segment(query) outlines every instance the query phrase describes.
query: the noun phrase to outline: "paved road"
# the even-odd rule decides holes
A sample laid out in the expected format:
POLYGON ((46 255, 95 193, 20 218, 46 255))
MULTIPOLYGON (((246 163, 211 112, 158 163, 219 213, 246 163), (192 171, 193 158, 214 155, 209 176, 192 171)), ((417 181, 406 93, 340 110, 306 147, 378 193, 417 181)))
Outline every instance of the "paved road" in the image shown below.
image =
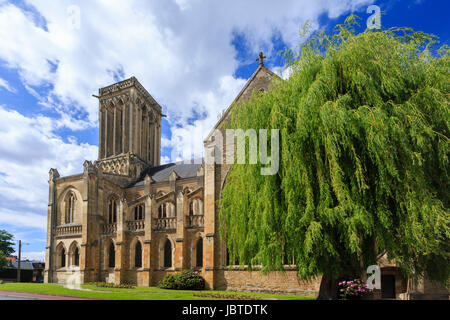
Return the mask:
POLYGON ((30 293, 18 292, 0 291, 0 300, 91 300, 93 299, 83 298, 72 297, 64 296, 59 296, 49 295, 30 293))
POLYGON ((28 297, 24 297, 16 296, 6 295, 0 294, 0 301, 3 300, 45 300, 47 299, 32 298, 28 297))

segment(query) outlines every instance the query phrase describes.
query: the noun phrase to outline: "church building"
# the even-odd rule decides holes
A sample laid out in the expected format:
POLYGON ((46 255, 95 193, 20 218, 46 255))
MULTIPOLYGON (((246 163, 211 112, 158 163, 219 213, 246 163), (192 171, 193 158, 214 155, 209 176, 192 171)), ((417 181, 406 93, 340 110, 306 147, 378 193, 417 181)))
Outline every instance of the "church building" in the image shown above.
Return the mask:
MULTIPOLYGON (((198 270, 204 278, 208 289, 284 293, 317 296, 320 285, 320 277, 306 281, 298 281, 296 266, 286 263, 285 272, 274 272, 263 274, 257 270, 250 272, 238 266, 230 265, 225 244, 220 238, 217 201, 220 197, 230 165, 201 160, 190 163, 182 162, 161 165, 161 128, 162 108, 135 77, 128 79, 100 89, 97 97, 99 101, 99 153, 96 162, 85 161, 82 173, 61 178, 56 168, 49 171, 49 194, 45 278, 45 283, 66 283, 76 271, 83 282, 101 282, 128 283, 140 286, 155 286, 166 274, 188 269, 198 270)), ((254 90, 269 91, 270 83, 279 77, 263 65, 264 56, 260 53, 259 66, 214 128, 221 130, 221 124, 229 119, 232 109, 248 99, 254 90)), ((407 280, 402 277, 395 265, 387 265, 382 274, 391 298, 398 298, 401 293, 406 291, 407 280)), ((210 134, 203 143, 205 157, 216 157, 214 136, 210 134)))

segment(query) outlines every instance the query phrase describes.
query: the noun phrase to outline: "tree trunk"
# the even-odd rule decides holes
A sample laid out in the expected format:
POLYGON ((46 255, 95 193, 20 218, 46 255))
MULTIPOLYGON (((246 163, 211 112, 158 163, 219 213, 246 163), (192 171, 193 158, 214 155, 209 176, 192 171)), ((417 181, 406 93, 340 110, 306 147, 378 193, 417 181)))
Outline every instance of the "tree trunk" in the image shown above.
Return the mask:
POLYGON ((324 275, 323 275, 320 286, 319 294, 317 299, 320 300, 337 300, 338 298, 338 280, 328 276, 324 275))

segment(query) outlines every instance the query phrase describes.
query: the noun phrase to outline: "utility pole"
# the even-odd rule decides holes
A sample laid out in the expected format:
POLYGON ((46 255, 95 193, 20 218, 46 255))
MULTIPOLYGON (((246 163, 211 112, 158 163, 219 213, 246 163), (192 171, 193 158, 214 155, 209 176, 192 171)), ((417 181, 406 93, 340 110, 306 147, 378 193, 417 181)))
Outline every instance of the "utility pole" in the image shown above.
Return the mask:
POLYGON ((20 276, 21 260, 21 249, 22 243, 21 245, 21 240, 19 240, 19 247, 18 260, 17 277, 17 282, 20 283, 20 276))

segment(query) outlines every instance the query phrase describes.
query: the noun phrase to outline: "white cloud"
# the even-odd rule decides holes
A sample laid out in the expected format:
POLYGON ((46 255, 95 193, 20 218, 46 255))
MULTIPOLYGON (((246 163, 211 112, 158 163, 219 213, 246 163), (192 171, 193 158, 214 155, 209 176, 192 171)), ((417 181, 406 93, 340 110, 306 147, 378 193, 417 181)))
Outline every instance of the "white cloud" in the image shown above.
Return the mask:
POLYGON ((0 206, 0 224, 4 225, 15 226, 19 226, 23 228, 28 227, 38 229, 46 230, 47 224, 47 219, 43 214, 39 214, 27 212, 8 209, 0 206))
POLYGON ((9 83, 4 79, 0 78, 0 88, 3 88, 12 93, 16 93, 18 91, 15 88, 11 87, 9 83))
MULTIPOLYGON (((45 251, 40 251, 38 252, 22 252, 21 255, 21 260, 25 260, 36 261, 44 262, 45 260, 45 251)), ((17 253, 12 254, 17 256, 17 253)))
MULTIPOLYGON (((49 96, 41 97, 42 103, 51 106, 65 116, 60 124, 75 130, 97 125, 98 102, 90 96, 99 88, 114 82, 113 75, 119 71, 127 77, 135 75, 165 109, 172 131, 176 132, 179 125, 192 132, 190 127, 196 126, 198 134, 209 131, 217 118, 217 114, 231 103, 243 80, 232 76, 239 63, 232 42, 234 33, 243 34, 250 54, 255 56, 260 50, 264 50, 269 59, 274 57, 272 39, 275 34, 280 34, 286 44, 295 45, 298 41, 298 29, 309 18, 317 28, 317 18, 324 13, 334 17, 372 2, 368 0, 327 0, 309 1, 291 0, 282 2, 254 0, 248 1, 165 0, 143 1, 118 1, 113 4, 105 0, 77 2, 79 9, 79 28, 70 23, 78 19, 68 8, 74 2, 68 1, 28 0, 28 4, 33 5, 45 19, 48 32, 38 25, 32 17, 13 5, 7 4, 0 6, 0 59, 6 61, 10 67, 18 69, 24 83, 28 86, 51 84, 54 88, 49 96), (193 125, 187 123, 194 110, 201 111, 206 116, 193 125), (81 118, 77 115, 81 111, 87 113, 87 117, 81 118)), ((203 137, 196 135, 194 140, 201 146, 203 137)), ((181 145, 175 141, 172 146, 181 145)))
POLYGON ((6 109, 0 105, 0 118, 2 122, 0 129, 0 182, 0 223, 18 227, 29 227, 45 230, 46 224, 48 189, 48 172, 50 168, 57 168, 62 176, 82 172, 82 165, 85 159, 95 160, 98 153, 98 147, 87 144, 77 144, 76 141, 66 142, 52 132, 57 127, 54 119, 41 116, 31 117, 26 117, 15 111, 6 109))
POLYGON ((170 158, 167 156, 162 156, 161 159, 161 165, 167 164, 170 163, 170 158))
POLYGON ((293 70, 291 66, 287 66, 289 67, 276 67, 271 70, 283 79, 287 80, 291 75, 293 70))

